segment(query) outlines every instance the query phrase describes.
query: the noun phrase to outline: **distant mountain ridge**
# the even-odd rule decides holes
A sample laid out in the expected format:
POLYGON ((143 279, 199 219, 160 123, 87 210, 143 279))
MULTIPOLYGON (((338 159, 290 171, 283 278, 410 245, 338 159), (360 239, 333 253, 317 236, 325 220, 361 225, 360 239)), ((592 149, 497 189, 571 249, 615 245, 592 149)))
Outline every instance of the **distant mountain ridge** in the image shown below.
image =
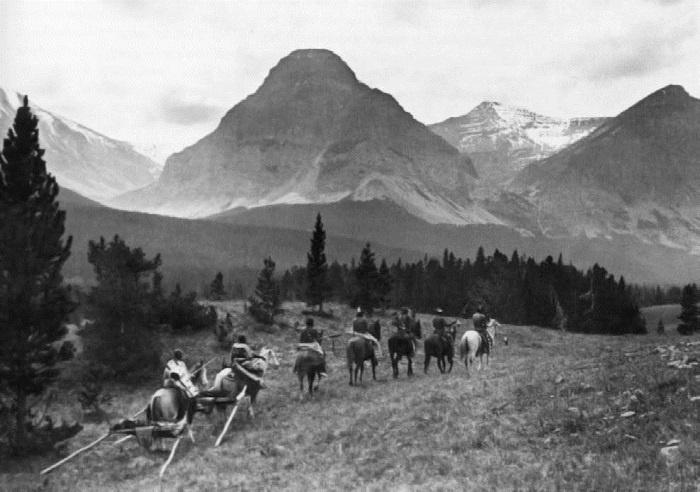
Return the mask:
MULTIPOLYGON (((39 120, 40 145, 46 150, 45 158, 48 170, 56 177, 60 185, 71 189, 93 200, 103 202, 125 192, 145 186, 155 181, 161 170, 157 163, 134 150, 131 144, 109 138, 84 126, 35 105, 30 97, 29 103, 32 110, 39 120)), ((22 104, 22 98, 19 94, 7 92, 0 87, 0 131, 4 137, 13 123, 17 108, 22 104)))
POLYGON ((359 201, 387 198, 428 222, 463 223, 499 223, 498 219, 481 207, 470 196, 477 176, 471 161, 408 114, 390 95, 362 84, 341 58, 327 50, 295 50, 272 68, 259 89, 228 111, 215 131, 188 148, 170 157, 158 182, 144 189, 123 195, 112 202, 117 207, 178 216, 201 217, 242 206, 251 207, 283 203, 330 203, 346 198, 359 201))
POLYGON ((527 197, 537 211, 541 230, 549 235, 585 235, 589 237, 603 237, 612 233, 631 234, 644 241, 662 244, 700 254, 700 100, 692 97, 680 86, 670 85, 649 95, 571 146, 544 160, 533 163, 523 170, 513 182, 510 190, 527 197))
POLYGON ((463 116, 453 117, 439 123, 428 125, 431 130, 442 137, 462 153, 470 156, 480 177, 489 183, 501 184, 507 181, 531 162, 545 158, 585 136, 609 119, 600 117, 562 119, 541 115, 526 109, 491 101, 484 101, 463 116))

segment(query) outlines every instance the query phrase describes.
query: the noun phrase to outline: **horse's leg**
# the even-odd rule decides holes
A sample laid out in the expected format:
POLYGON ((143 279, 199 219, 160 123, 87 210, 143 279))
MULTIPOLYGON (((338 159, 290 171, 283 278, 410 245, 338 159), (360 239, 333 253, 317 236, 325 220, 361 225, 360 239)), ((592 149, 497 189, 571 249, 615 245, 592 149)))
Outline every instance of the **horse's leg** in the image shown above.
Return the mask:
POLYGON ((372 376, 374 381, 376 381, 376 367, 378 364, 377 360, 375 356, 373 356, 371 360, 372 368, 372 376))
POLYGON ((307 375, 308 383, 308 391, 310 396, 313 396, 313 384, 315 377, 315 372, 311 369, 307 375))
POLYGON ((448 356, 449 368, 447 371, 450 374, 453 367, 453 358, 452 356, 448 356))
POLYGON ((187 425, 188 431, 188 436, 193 444, 194 442, 195 444, 195 439, 192 428, 191 424, 189 424, 187 425))
POLYGON ((412 376, 413 375, 412 362, 412 358, 411 356, 407 356, 408 365, 407 374, 408 376, 412 376))
POLYGON ((361 386, 363 383, 364 364, 364 360, 360 363, 359 370, 359 380, 361 386))
POLYGON ((426 353, 424 359, 424 373, 427 374, 431 356, 429 355, 431 354, 426 353))
POLYGON ((390 352, 390 357, 392 368, 392 373, 395 380, 398 376, 398 361, 400 360, 400 356, 399 355, 394 353, 395 352, 390 352))
POLYGON ((304 375, 302 372, 298 372, 298 376, 300 388, 300 392, 302 393, 303 396, 304 388, 303 382, 304 376, 304 375))
POLYGON ((248 407, 248 415, 249 419, 254 419, 255 417, 254 405, 256 398, 256 393, 251 393, 248 397, 249 404, 248 407))
POLYGON ((351 361, 348 365, 349 375, 349 385, 352 386, 353 384, 353 364, 351 361))

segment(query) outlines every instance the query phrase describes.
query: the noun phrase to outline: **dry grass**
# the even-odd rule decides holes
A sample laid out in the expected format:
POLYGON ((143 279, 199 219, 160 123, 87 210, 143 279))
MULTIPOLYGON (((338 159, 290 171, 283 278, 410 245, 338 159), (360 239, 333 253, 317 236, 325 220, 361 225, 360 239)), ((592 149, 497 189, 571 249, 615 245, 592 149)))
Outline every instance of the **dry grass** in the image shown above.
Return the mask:
MULTIPOLYGON (((197 415, 195 426, 197 444, 183 443, 163 485, 166 490, 358 489, 369 490, 423 489, 432 490, 697 490, 700 470, 700 402, 691 402, 689 396, 700 395, 698 369, 673 370, 652 350, 658 343, 679 343, 678 336, 612 337, 574 335, 530 327, 505 326, 504 331, 511 341, 508 347, 499 346, 491 366, 467 380, 463 366, 456 363, 452 374, 441 376, 433 364, 427 377, 422 370, 422 354, 417 359, 415 378, 406 379, 404 365, 399 380, 393 381, 388 358, 379 363, 377 383, 366 377, 363 388, 349 387, 342 348, 329 358, 331 373, 313 400, 300 401, 296 377, 292 373, 294 336, 289 330, 252 337, 256 343, 274 343, 282 352, 282 367, 267 378, 269 389, 261 393, 255 422, 240 414, 220 449, 212 446, 222 422, 197 415), (659 453, 662 443, 680 438, 680 458, 674 463, 666 463, 659 453), (620 417, 627 410, 636 412, 631 418, 620 417)), ((50 455, 21 464, 0 478, 5 489, 90 490, 158 490, 157 473, 166 455, 145 452, 132 442, 119 447, 104 445, 44 478, 35 473, 56 458, 50 455)), ((111 415, 125 415, 141 406, 154 386, 151 382, 138 389, 120 388, 111 415)), ((207 359, 220 352, 211 335, 200 334, 171 341, 186 348, 189 356, 207 359)), ((351 312, 334 305, 340 319, 316 321, 329 332, 342 332, 351 318, 351 312)), ((105 426, 90 425, 69 444, 73 450, 100 435, 105 426)), ((301 319, 299 304, 283 317, 287 325, 301 319)))

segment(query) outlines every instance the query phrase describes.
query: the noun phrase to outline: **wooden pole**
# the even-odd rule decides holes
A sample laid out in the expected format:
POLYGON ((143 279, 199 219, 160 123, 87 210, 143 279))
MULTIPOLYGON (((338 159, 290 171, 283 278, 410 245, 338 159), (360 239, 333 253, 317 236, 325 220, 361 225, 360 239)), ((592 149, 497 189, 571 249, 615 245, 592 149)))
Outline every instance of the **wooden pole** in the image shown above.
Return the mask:
POLYGON ((174 456, 177 448, 182 438, 178 437, 172 447, 170 454, 168 458, 161 468, 159 476, 161 480, 167 468, 170 464, 173 459, 174 456))
POLYGON ((115 442, 114 445, 119 445, 133 437, 135 437, 132 435, 126 435, 115 442))
POLYGON ((215 447, 219 446, 231 423, 239 405, 240 401, 245 393, 247 386, 244 386, 243 390, 239 394, 236 399, 237 401, 221 433, 217 439, 215 443, 215 447))
POLYGON ((111 435, 111 433, 109 432, 107 433, 91 443, 79 449, 60 461, 44 469, 40 473, 41 476, 52 471, 73 458, 79 454, 92 448, 111 435))
POLYGON ((148 406, 148 404, 146 404, 143 408, 136 413, 131 416, 130 419, 133 419, 139 415, 143 413, 147 410, 148 406))

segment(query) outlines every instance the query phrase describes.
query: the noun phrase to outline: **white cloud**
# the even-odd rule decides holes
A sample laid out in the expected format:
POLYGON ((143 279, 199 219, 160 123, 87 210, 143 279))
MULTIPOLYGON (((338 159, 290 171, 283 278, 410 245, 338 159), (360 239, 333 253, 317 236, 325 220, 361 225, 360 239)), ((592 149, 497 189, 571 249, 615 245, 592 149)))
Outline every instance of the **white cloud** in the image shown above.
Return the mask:
POLYGON ((682 83, 691 94, 700 95, 697 58, 690 48, 699 45, 696 2, 535 0, 530 2, 502 1, 320 1, 148 1, 128 0, 99 2, 11 1, 0 1, 0 66, 4 67, 0 84, 30 93, 43 107, 54 110, 116 138, 141 142, 148 141, 176 150, 191 144, 215 127, 224 112, 256 89, 272 66, 293 49, 309 47, 331 48, 345 60, 363 82, 390 93, 419 120, 429 122, 464 113, 484 99, 501 100, 552 115, 616 114, 643 96, 668 83, 682 83))

